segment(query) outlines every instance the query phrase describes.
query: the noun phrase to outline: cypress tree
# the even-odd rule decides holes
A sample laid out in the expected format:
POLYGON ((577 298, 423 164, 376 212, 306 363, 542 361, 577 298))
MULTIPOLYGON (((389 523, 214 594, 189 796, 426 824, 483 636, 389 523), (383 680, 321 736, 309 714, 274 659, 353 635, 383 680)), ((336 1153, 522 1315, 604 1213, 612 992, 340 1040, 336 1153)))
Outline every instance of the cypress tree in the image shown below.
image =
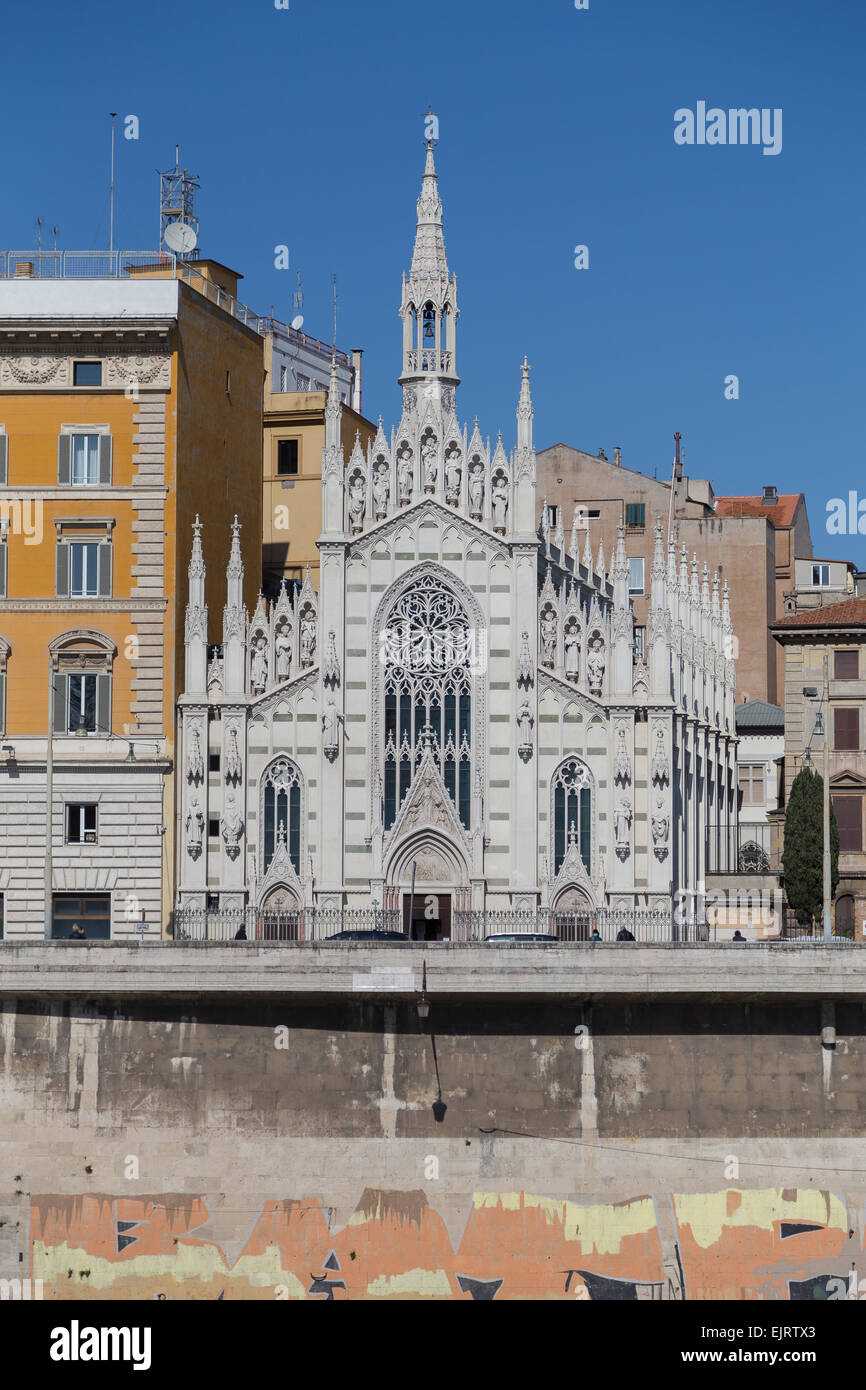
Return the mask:
MULTIPOLYGON (((808 913, 813 920, 821 916, 823 903, 823 779, 810 764, 805 764, 792 784, 786 811, 782 863, 787 901, 795 911, 808 913)), ((831 799, 830 808, 831 898, 835 895, 839 879, 839 834, 831 799)))

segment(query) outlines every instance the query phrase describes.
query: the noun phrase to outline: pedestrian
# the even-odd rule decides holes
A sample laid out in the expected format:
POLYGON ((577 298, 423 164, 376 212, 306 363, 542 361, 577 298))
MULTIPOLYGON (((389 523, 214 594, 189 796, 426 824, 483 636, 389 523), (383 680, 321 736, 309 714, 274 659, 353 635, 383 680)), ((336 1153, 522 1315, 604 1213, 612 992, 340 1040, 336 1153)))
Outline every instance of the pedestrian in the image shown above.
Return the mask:
POLYGON ((84 929, 77 921, 72 927, 70 939, 81 940, 86 938, 86 934, 84 929))
POLYGON ((735 942, 745 943, 745 939, 739 930, 735 930, 732 940, 735 942))
POLYGON ((601 936, 597 928, 594 928, 589 938, 589 940, 594 942, 602 940, 601 936))
POLYGON ((634 942, 636 939, 632 933, 627 928, 623 927, 618 933, 616 939, 618 941, 627 941, 634 942))

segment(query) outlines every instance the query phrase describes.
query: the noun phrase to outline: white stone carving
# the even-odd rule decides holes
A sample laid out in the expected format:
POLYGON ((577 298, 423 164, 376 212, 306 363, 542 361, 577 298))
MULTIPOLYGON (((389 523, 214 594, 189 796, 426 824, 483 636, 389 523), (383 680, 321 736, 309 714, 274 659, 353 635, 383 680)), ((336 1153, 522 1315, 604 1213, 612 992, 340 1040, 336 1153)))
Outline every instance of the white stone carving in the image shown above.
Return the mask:
POLYGON ((198 858, 202 851, 204 827, 204 816, 197 798, 193 797, 189 803, 186 819, 187 843, 187 849, 190 856, 194 859, 198 858))
POLYGON ((186 768, 186 776, 191 783, 202 782, 204 777, 204 762, 201 747, 199 729, 195 725, 191 727, 189 747, 187 751, 186 768))
POLYGON ((631 844, 630 829, 632 819, 632 806, 629 798, 622 798, 617 802, 614 812, 615 844, 617 854, 623 861, 629 856, 631 844))
POLYGON ((591 642, 587 659, 587 674, 590 693, 597 696, 602 694, 603 683, 605 668, 605 655, 604 642, 600 636, 596 636, 591 642))
POLYGON ((660 796, 656 801, 655 808, 651 821, 651 828, 655 854, 660 861, 664 859, 668 853, 669 817, 665 809, 663 800, 660 796))
POLYGON ((631 781, 631 763, 628 753, 626 739, 626 726, 620 725, 618 729, 618 748, 614 766, 615 770, 614 781, 625 785, 631 781))
POLYGON ((532 738, 532 729, 534 721, 528 698, 523 700, 517 716, 519 731, 518 754, 525 762, 531 757, 533 749, 532 738))
POLYGON ((227 793, 221 823, 221 831, 229 859, 235 859, 239 853, 239 844, 243 831, 243 825, 238 807, 236 798, 233 793, 227 793))

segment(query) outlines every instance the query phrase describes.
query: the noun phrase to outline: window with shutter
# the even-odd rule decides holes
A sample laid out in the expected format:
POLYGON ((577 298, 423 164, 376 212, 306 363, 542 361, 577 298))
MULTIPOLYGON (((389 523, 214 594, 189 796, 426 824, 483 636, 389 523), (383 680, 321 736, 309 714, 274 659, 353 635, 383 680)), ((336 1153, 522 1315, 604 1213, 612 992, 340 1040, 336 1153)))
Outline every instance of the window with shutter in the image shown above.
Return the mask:
POLYGON ((855 649, 842 650, 834 652, 834 678, 839 680, 858 679, 859 673, 859 650, 855 649))
POLYGON ((102 734, 111 733, 111 676, 106 673, 101 673, 96 676, 96 725, 95 732, 102 734))
POLYGON ((61 597, 68 597, 70 592, 69 585, 69 546, 61 540, 56 545, 56 596, 61 597))
POLYGON ((72 436, 67 434, 60 434, 58 441, 58 486, 69 486, 71 481, 72 436))
POLYGON ((7 545, 4 543, 0 545, 0 597, 5 598, 7 595, 7 574, 8 554, 7 545))
POLYGON ((841 852, 858 852, 862 850, 862 798, 849 796, 833 796, 832 801, 839 832, 841 852))
POLYGON ((101 435, 99 439, 99 483, 105 485, 111 484, 112 479, 112 469, 113 441, 111 435, 101 435))
POLYGON ((6 682, 7 678, 5 669, 0 670, 0 731, 5 732, 6 693, 6 682))
POLYGON ((110 597, 112 592, 112 546, 110 542, 99 543, 98 549, 99 553, 98 562, 98 593, 100 597, 110 597))
POLYGON ((7 486, 8 476, 8 436, 0 431, 0 485, 7 486))
POLYGON ((858 708, 845 707, 834 709, 834 749, 839 750, 855 750, 860 748, 859 727, 859 712, 858 708))

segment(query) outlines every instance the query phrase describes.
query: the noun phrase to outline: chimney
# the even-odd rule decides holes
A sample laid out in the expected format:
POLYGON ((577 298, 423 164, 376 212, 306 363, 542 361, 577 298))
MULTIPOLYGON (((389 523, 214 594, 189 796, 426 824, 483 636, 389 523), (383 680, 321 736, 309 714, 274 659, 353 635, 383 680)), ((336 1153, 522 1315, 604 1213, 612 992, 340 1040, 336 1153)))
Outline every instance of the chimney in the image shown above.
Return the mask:
POLYGON ((616 467, 622 467, 622 452, 620 446, 614 446, 614 462, 616 467))
POLYGON ((362 365, 363 349, 353 349, 351 353, 353 378, 351 406, 355 412, 362 415, 362 365))
POLYGON ((765 505, 776 505, 778 498, 777 489, 775 485, 763 485, 762 502, 765 505))

